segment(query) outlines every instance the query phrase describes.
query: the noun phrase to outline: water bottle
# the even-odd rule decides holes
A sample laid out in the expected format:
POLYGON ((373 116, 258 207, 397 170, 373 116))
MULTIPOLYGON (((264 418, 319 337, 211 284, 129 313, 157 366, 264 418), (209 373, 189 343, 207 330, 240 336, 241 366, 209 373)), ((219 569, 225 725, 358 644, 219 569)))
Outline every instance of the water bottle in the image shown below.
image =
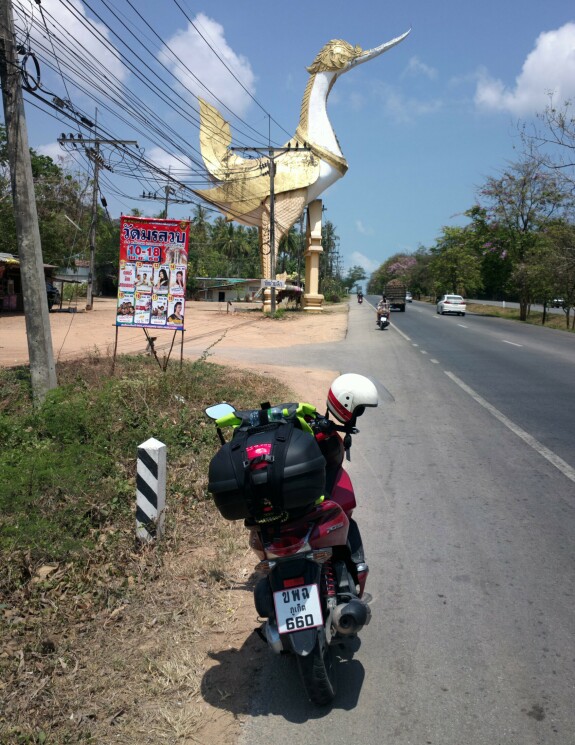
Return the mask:
POLYGON ((277 406, 271 408, 267 410, 268 420, 269 422, 280 421, 283 419, 283 411, 281 407, 277 406))

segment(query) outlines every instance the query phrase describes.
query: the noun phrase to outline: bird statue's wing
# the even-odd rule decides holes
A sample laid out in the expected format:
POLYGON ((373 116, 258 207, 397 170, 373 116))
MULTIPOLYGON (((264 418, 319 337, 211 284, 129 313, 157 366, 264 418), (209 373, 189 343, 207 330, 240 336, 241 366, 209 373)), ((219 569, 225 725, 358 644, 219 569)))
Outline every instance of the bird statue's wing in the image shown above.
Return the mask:
POLYGON ((203 99, 199 98, 200 110, 200 143, 202 156, 207 169, 212 176, 219 180, 225 180, 225 172, 232 168, 241 167, 247 160, 233 154, 230 150, 232 140, 230 127, 216 108, 203 99))
MULTIPOLYGON (((200 137, 201 153, 207 169, 213 179, 219 181, 218 185, 206 190, 193 190, 209 202, 221 206, 229 220, 235 215, 245 215, 259 208, 270 194, 269 158, 265 157, 254 159, 243 158, 234 154, 231 150, 231 131, 229 123, 225 121, 217 109, 203 99, 199 99, 200 107, 200 137)), ((318 179, 320 170, 320 159, 310 152, 293 148, 276 159, 275 192, 280 193, 308 187, 318 179)))

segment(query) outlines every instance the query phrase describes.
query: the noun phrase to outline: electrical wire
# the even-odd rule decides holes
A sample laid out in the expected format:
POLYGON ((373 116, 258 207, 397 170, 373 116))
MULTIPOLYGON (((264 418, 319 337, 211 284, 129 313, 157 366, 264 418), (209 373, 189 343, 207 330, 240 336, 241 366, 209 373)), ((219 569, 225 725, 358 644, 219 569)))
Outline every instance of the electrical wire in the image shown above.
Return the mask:
MULTIPOLYGON (((87 65, 87 55, 86 50, 82 48, 83 56, 69 44, 60 43, 60 58, 56 52, 54 38, 49 30, 45 15, 42 12, 42 17, 51 48, 43 47, 48 60, 50 52, 56 63, 50 67, 60 74, 67 94, 67 103, 71 105, 71 97, 62 67, 66 67, 68 71, 68 83, 72 82, 74 86, 85 93, 89 93, 91 88, 95 89, 101 96, 108 99, 112 103, 112 107, 100 98, 99 103, 111 114, 128 125, 134 126, 134 117, 130 119, 121 116, 113 107, 125 105, 126 101, 121 96, 127 92, 122 87, 121 82, 114 76, 114 85, 110 87, 110 73, 104 76, 98 71, 97 64, 101 63, 92 56, 92 60, 87 65), (71 60, 79 61, 90 71, 91 77, 86 73, 81 73, 71 60), (83 80, 84 84, 79 83, 78 79, 83 80), (65 56, 68 62, 63 62, 65 56)), ((178 133, 172 129, 170 137, 166 138, 166 129, 165 121, 153 116, 153 111, 149 110, 145 114, 138 117, 141 125, 138 131, 148 138, 151 130, 157 134, 156 144, 164 149, 166 139, 176 150, 185 155, 185 159, 178 158, 184 167, 189 168, 190 156, 190 149, 197 151, 193 146, 179 138, 178 133), (152 116, 148 116, 150 112, 152 116)), ((76 13, 75 17, 81 24, 121 62, 126 64, 132 72, 137 73, 138 69, 123 55, 119 55, 100 32, 96 33, 87 21, 76 13)), ((165 173, 147 161, 147 167, 152 174, 165 178, 165 173)), ((39 27, 33 15, 29 18, 28 34, 33 27, 39 27)), ((254 177, 259 177, 259 162, 254 158, 254 177)), ((141 102, 132 98, 130 114, 134 114, 136 105, 141 102)), ((144 76, 140 76, 140 80, 149 88, 151 82, 144 76)), ((52 23, 63 32, 62 26, 51 16, 52 23)), ((182 183, 181 188, 185 190, 191 190, 191 185, 182 183)), ((128 164, 124 175, 135 175, 128 170, 132 167, 128 164)), ((192 155, 191 160, 193 165, 201 164, 192 155)), ((51 106, 50 103, 39 97, 45 105, 51 106)), ((108 28, 102 18, 98 16, 99 20, 108 28)), ((137 157, 142 164, 141 154, 138 153, 137 157)), ((157 73, 147 66, 156 77, 157 73)), ((61 4, 70 7, 70 2, 61 4)), ((174 98, 168 98, 173 104, 174 98)), ((152 142, 156 138, 152 134, 152 142)), ((134 159, 133 152, 130 158, 134 159)), ((137 59, 144 61, 136 55, 137 59)), ((160 95, 165 95, 163 90, 160 95)), ((199 123, 195 119, 194 124, 199 123)), ((229 174, 233 174, 232 168, 229 174)), ((74 117, 69 117, 74 121, 74 117)), ((213 179, 209 179, 210 184, 213 179)))
MULTIPOLYGON (((220 55, 208 41, 177 0, 173 0, 174 3, 182 13, 186 19, 202 39, 215 55, 225 68, 240 85, 243 89, 256 104, 266 115, 274 123, 291 138, 292 134, 282 127, 260 103, 244 85, 240 79, 235 74, 220 55)), ((130 0, 126 0, 130 4, 131 6, 130 0)))

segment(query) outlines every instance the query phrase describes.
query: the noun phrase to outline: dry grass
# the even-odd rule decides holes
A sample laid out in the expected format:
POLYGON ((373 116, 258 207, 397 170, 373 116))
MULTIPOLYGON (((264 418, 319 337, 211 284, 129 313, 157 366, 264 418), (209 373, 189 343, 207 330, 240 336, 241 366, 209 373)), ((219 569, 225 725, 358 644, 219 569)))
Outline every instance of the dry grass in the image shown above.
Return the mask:
MULTIPOLYGON (((519 309, 513 308, 503 308, 496 306, 484 304, 474 303, 468 305, 468 311, 472 313, 509 319, 519 321, 519 309)), ((575 332, 572 326, 574 319, 573 313, 570 316, 571 323, 567 327, 567 320, 565 314, 547 313, 545 321, 545 327, 564 331, 575 332)), ((543 313, 539 311, 532 310, 527 317, 526 323, 533 325, 542 325, 543 313)))
MULTIPOLYGON (((0 743, 7 745, 84 743, 136 745, 182 742, 233 742, 240 717, 246 711, 249 682, 260 662, 249 629, 256 626, 250 583, 252 560, 243 526, 223 520, 210 499, 205 499, 207 462, 217 447, 215 435, 196 414, 181 425, 189 440, 170 470, 165 537, 157 546, 135 547, 133 515, 114 521, 97 519, 89 535, 89 551, 80 563, 71 556, 59 561, 45 561, 40 553, 23 548, 12 555, 4 553, 5 566, 0 616, 0 743)), ((288 399, 290 395, 273 380, 237 370, 204 365, 194 373, 193 388, 202 399, 202 385, 212 390, 216 379, 222 399, 237 393, 239 407, 260 400, 288 399)), ((139 384, 117 389, 134 405, 138 400, 138 418, 153 405, 157 371, 139 384)), ((102 367, 96 358, 86 362, 86 370, 77 362, 62 371, 61 379, 76 380, 80 376, 89 390, 102 384, 102 367)), ((167 426, 175 427, 181 417, 176 405, 163 411, 167 426)), ((201 409, 205 401, 192 401, 191 389, 184 393, 189 405, 201 409)), ((133 382, 137 363, 126 360, 127 371, 133 382)), ((127 465, 117 464, 124 474, 134 488, 127 465)))
MULTIPOLYGON (((233 638, 238 619, 251 604, 245 530, 238 524, 224 523, 209 501, 197 506, 193 517, 178 518, 178 526, 159 553, 150 548, 132 560, 124 593, 113 607, 83 610, 83 597, 54 597, 52 591, 44 594, 47 615, 12 617, 15 634, 3 647, 5 678, 1 685, 5 700, 0 722, 0 743, 53 743, 88 742, 125 744, 189 742, 218 719, 202 694, 203 679, 212 664, 209 653, 212 648, 219 649, 233 638)), ((232 678, 220 697, 247 690, 247 685, 232 678)), ((240 677, 251 674, 245 665, 236 672, 240 677)))

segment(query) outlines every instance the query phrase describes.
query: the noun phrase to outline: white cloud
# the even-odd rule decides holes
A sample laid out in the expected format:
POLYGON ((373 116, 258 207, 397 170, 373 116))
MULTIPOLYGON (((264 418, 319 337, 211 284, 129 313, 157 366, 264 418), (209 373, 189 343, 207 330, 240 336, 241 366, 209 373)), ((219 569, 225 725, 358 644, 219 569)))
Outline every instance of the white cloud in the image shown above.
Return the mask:
POLYGON ((438 74, 436 69, 420 61, 416 55, 410 58, 407 66, 403 72, 401 77, 410 76, 418 76, 422 75, 432 80, 436 79, 438 74))
POLYGON ((355 223, 356 224, 356 228, 359 233, 363 235, 373 235, 373 230, 370 228, 365 227, 363 223, 360 219, 357 219, 355 223))
POLYGON ((50 157, 55 163, 68 165, 72 163, 73 159, 72 155, 63 150, 61 146, 56 142, 34 148, 38 154, 50 157))
POLYGON ((376 87, 376 91, 378 95, 383 102, 385 112, 388 117, 399 123, 407 123, 418 117, 428 115, 441 109, 443 105, 442 101, 438 99, 422 100, 414 98, 408 98, 392 85, 378 81, 376 87))
MULTIPOLYGON (((245 113, 251 101, 250 96, 232 76, 226 66, 232 71, 251 95, 255 92, 255 77, 248 59, 236 53, 227 43, 223 26, 200 12, 185 30, 179 31, 166 41, 166 48, 159 56, 161 62, 170 68, 179 81, 186 94, 192 99, 200 96, 221 108, 220 100, 235 114, 241 116, 245 113), (208 41, 212 48, 203 40, 202 36, 208 41), (189 69, 196 77, 190 74, 189 69)), ((227 112, 222 112, 225 118, 227 112)))
POLYGON ((188 159, 188 165, 182 164, 182 157, 177 157, 158 147, 153 147, 146 151, 146 159, 167 173, 170 168, 173 174, 177 174, 178 180, 192 173, 192 164, 188 159))
POLYGON ((349 266, 360 266, 368 273, 373 272, 378 269, 382 262, 377 262, 370 259, 366 256, 358 251, 354 251, 350 256, 349 261, 349 266))
POLYGON ((507 111, 517 115, 533 114, 544 109, 548 102, 549 93, 553 93, 557 100, 564 100, 575 96, 575 23, 568 23, 558 29, 541 33, 535 42, 535 46, 524 61, 521 72, 517 77, 513 89, 508 88, 501 80, 490 77, 486 70, 482 71, 475 93, 475 102, 478 107, 498 111, 507 111))
MULTIPOLYGON (((121 83, 128 78, 128 70, 110 50, 109 46, 99 40, 103 38, 109 41, 111 37, 106 26, 87 17, 83 4, 78 0, 69 0, 67 5, 57 0, 42 0, 42 7, 47 26, 58 55, 61 46, 72 47, 83 56, 93 58, 101 69, 105 70, 109 77, 115 76, 121 83), (67 6, 72 6, 73 12, 67 6)), ((30 30, 33 50, 35 46, 52 48, 46 40, 46 34, 37 11, 34 11, 35 26, 31 24, 31 8, 37 7, 29 0, 15 0, 15 16, 19 25, 25 24, 30 30)), ((90 85, 83 77, 89 75, 89 70, 85 65, 81 65, 82 78, 76 76, 73 70, 66 70, 66 75, 76 79, 85 87, 90 85)), ((60 79, 60 85, 56 88, 59 96, 67 95, 60 79)), ((42 74, 46 74, 47 68, 43 67, 42 74)))

